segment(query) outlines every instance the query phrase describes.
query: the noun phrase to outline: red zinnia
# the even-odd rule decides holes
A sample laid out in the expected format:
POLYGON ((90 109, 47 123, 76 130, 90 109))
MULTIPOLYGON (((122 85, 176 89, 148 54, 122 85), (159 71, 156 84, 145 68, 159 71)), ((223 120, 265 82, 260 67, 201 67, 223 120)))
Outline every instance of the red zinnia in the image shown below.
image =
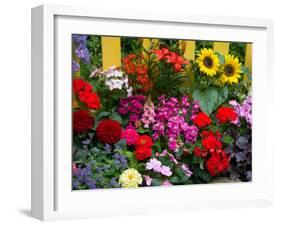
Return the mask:
POLYGON ((113 144, 117 143, 120 139, 121 137, 122 129, 119 122, 114 120, 108 119, 103 119, 98 125, 96 131, 97 138, 101 143, 108 144, 113 144))
POLYGON ((238 117, 236 112, 230 107, 220 107, 217 112, 216 116, 220 123, 233 122, 237 120, 237 116, 238 117))
POLYGON ((139 135, 138 141, 137 139, 136 146, 138 147, 145 146, 143 147, 148 147, 150 148, 153 144, 153 142, 150 136, 146 135, 141 135, 140 137, 139 135))
POLYGON ((136 150, 135 151, 135 156, 138 161, 140 161, 150 158, 152 155, 152 151, 151 147, 143 146, 137 146, 136 150))
POLYGON ((84 110, 80 110, 73 113, 73 129, 74 133, 78 134, 88 132, 93 126, 94 122, 94 118, 90 115, 89 111, 84 110))
POLYGON ((194 124, 198 127, 201 128, 207 126, 211 124, 211 120, 207 114, 203 112, 201 112, 197 114, 193 120, 194 124))
POLYGON ((211 157, 207 160, 206 165, 206 167, 209 172, 211 176, 215 176, 220 173, 228 169, 229 167, 229 159, 225 152, 222 149, 221 151, 217 151, 212 153, 211 157))

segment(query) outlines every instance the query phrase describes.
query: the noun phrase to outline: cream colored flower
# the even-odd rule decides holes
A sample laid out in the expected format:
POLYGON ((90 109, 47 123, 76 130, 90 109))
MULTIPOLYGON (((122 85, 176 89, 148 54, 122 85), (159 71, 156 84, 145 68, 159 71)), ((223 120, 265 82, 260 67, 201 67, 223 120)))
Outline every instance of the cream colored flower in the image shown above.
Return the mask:
POLYGON ((138 185, 142 183, 142 177, 140 173, 136 170, 132 168, 126 170, 120 175, 119 180, 119 185, 120 183, 122 187, 127 188, 134 187, 138 187, 138 185))

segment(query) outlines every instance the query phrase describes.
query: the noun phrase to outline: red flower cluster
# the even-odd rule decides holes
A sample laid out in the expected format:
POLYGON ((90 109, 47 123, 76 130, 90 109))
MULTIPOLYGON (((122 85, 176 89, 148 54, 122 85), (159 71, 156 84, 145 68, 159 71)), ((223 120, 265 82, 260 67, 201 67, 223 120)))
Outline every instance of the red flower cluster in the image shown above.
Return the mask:
POLYGON ((157 59, 159 60, 166 59, 168 63, 174 64, 173 65, 175 72, 180 72, 182 70, 182 66, 190 63, 183 58, 183 57, 174 52, 168 50, 170 49, 166 48, 162 48, 158 50, 155 50, 151 51, 153 52, 157 55, 157 59))
POLYGON ((153 85, 149 78, 148 74, 148 70, 147 65, 146 66, 143 62, 143 59, 135 54, 130 54, 128 55, 122 59, 123 67, 126 73, 137 77, 135 83, 141 85, 144 92, 148 92, 153 86, 153 85))
POLYGON ((153 142, 150 136, 146 135, 141 135, 143 136, 139 136, 139 137, 136 144, 135 156, 138 161, 141 161, 151 157, 152 155, 152 148, 153 142))
POLYGON ((79 97, 80 101, 87 105, 87 107, 91 108, 92 109, 99 109, 100 107, 100 101, 99 97, 96 93, 92 91, 92 86, 88 83, 86 82, 82 79, 74 79, 73 82, 73 92, 79 97))
POLYGON ((237 114, 233 109, 234 108, 229 107, 225 107, 223 106, 219 108, 217 112, 216 117, 219 121, 221 123, 233 122, 237 120, 238 115, 237 114))
POLYGON ((226 153, 222 150, 221 136, 219 132, 214 133, 210 131, 204 131, 201 133, 202 141, 202 145, 203 149, 198 148, 200 147, 195 147, 194 150, 194 155, 198 157, 206 158, 206 163, 205 165, 211 176, 214 176, 228 169, 229 165, 229 158, 226 153))
POLYGON ((122 129, 120 123, 117 121, 109 119, 103 119, 98 125, 96 130, 96 134, 97 138, 101 143, 108 144, 113 144, 117 143, 120 139, 121 137, 122 129))
POLYGON ((207 161, 205 165, 211 176, 215 176, 220 173, 228 169, 229 167, 229 158, 223 150, 219 151, 218 151, 211 153, 211 156, 207 161))
POLYGON ((211 151, 219 149, 223 148, 222 147, 222 143, 220 141, 221 136, 219 132, 217 130, 216 134, 210 131, 203 131, 201 135, 202 139, 202 144, 203 148, 211 151))
POLYGON ((211 120, 207 114, 203 112, 201 112, 197 114, 193 120, 194 124, 198 127, 200 128, 205 127, 211 124, 211 120))
POLYGON ((83 110, 79 110, 73 113, 73 130, 75 134, 85 133, 89 131, 93 126, 94 122, 94 118, 90 115, 89 111, 83 110))

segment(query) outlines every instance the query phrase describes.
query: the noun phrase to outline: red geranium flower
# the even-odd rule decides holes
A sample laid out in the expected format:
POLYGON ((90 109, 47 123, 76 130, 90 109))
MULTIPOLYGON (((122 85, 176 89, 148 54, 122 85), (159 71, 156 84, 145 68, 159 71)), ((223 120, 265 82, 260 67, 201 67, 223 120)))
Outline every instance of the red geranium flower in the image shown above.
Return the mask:
POLYGON ((135 151, 135 156, 138 161, 140 161, 150 158, 152 155, 152 151, 151 147, 143 146, 137 146, 136 150, 135 151))
POLYGON ((89 131, 93 126, 94 122, 94 118, 90 115, 89 111, 84 110, 80 110, 73 113, 73 129, 74 133, 78 134, 83 133, 85 133, 89 131))
POLYGON ((209 136, 203 139, 202 140, 202 145, 204 148, 205 149, 210 150, 214 150, 221 149, 222 147, 222 145, 220 141, 214 136, 209 136))
POLYGON ((92 90, 92 88, 90 84, 86 82, 82 79, 74 79, 73 82, 73 91, 76 95, 77 94, 82 91, 86 91, 91 92, 92 90))
POLYGON ((152 147, 153 143, 152 138, 150 136, 146 135, 141 135, 140 137, 139 135, 138 141, 137 139, 136 146, 139 147, 143 146, 146 147, 150 147, 148 148, 152 147))
POLYGON ((207 126, 211 124, 211 120, 207 114, 203 112, 201 112, 197 114, 193 120, 194 124, 198 127, 201 128, 207 126))
POLYGON ((86 104, 87 106, 88 107, 92 109, 99 109, 100 107, 100 100, 99 96, 94 92, 84 91, 83 92, 79 92, 78 96, 79 96, 80 101, 86 104))
POLYGON ((229 167, 229 158, 223 150, 219 151, 217 151, 212 153, 210 158, 208 159, 206 163, 206 167, 209 172, 211 176, 215 176, 220 173, 228 169, 229 167))
POLYGON ((97 138, 101 143, 108 144, 113 144, 117 143, 120 139, 121 137, 122 129, 119 122, 114 120, 108 119, 103 119, 98 125, 96 131, 97 138))
POLYGON ((206 130, 201 133, 202 141, 202 145, 205 150, 220 150, 222 147, 222 143, 220 141, 221 136, 219 132, 215 132, 215 134, 211 131, 206 131, 206 130))
POLYGON ((226 107, 222 106, 224 107, 220 107, 217 112, 216 117, 219 121, 221 123, 232 122, 236 121, 238 116, 237 117, 237 113, 233 110, 234 109, 230 107, 226 107))

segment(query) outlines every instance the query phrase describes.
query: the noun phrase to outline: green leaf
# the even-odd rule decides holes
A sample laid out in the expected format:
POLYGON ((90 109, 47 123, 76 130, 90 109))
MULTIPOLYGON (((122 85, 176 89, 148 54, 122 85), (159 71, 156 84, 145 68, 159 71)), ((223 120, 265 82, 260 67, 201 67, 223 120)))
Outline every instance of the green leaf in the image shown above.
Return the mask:
POLYGON ((174 184, 178 184, 182 181, 181 180, 178 176, 173 176, 169 178, 169 181, 174 184))
POLYGON ((115 148, 123 150, 126 150, 127 148, 126 143, 126 139, 121 139, 119 142, 114 145, 115 147, 115 148))
POLYGON ((157 178, 153 178, 151 182, 151 185, 154 186, 160 186, 161 185, 163 181, 162 180, 157 178))
POLYGON ((248 68, 244 66, 240 66, 242 67, 240 68, 242 72, 248 76, 249 76, 250 72, 248 68))
POLYGON ((218 52, 215 52, 217 55, 219 59, 221 65, 225 64, 225 59, 224 55, 218 52))
POLYGON ((105 111, 100 113, 96 116, 95 120, 98 121, 103 118, 107 117, 111 115, 111 114, 112 113, 108 112, 105 111))
POLYGON ((198 100, 201 108, 206 114, 210 114, 211 113, 219 106, 224 102, 225 102, 228 96, 228 91, 227 87, 218 88, 214 87, 210 87, 202 91, 197 89, 198 90, 194 90, 193 94, 193 98, 194 100, 198 100))
POLYGON ((141 134, 148 133, 149 131, 150 130, 145 128, 139 127, 137 130, 137 132, 141 134))
POLYGON ((235 141, 234 140, 231 136, 227 135, 226 135, 222 137, 222 141, 226 144, 231 144, 235 141))
POLYGON ((130 160, 133 160, 134 158, 134 153, 130 151, 124 150, 118 150, 119 153, 125 156, 130 160))
POLYGON ((200 169, 203 170, 204 170, 204 159, 202 158, 200 158, 199 163, 200 169))
POLYGON ((114 112, 113 114, 112 112, 111 119, 114 120, 115 120, 119 122, 120 123, 122 123, 122 119, 120 115, 116 112, 114 112))

